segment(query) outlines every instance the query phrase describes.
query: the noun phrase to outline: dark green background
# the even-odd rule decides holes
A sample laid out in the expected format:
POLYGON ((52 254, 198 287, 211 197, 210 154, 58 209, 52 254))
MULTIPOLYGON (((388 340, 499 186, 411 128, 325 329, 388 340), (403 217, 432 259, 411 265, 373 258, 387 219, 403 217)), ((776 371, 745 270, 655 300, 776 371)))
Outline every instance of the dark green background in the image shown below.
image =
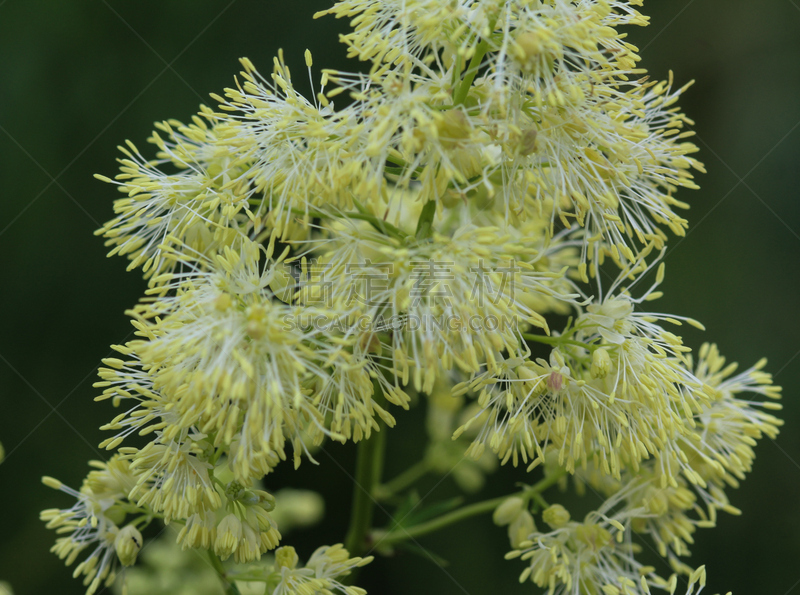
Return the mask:
MULTIPOLYGON (((123 342, 130 328, 122 311, 137 300, 144 285, 136 274, 126 274, 123 259, 106 260, 102 241, 91 234, 110 214, 114 190, 92 178, 94 172, 115 173, 116 145, 128 137, 143 146, 155 119, 187 119, 208 94, 231 84, 239 56, 248 56, 268 74, 274 52, 283 46, 297 79, 305 79, 302 49, 313 50, 317 67, 345 67, 344 48, 335 42, 342 22, 310 20, 313 12, 329 4, 324 0, 154 1, 0 0, 0 354, 0 438, 9 455, 0 468, 0 578, 11 581, 18 594, 81 593, 81 587, 48 549, 53 537, 37 519, 38 510, 67 502, 39 484, 44 473, 78 485, 102 435, 97 427, 113 415, 109 405, 92 403, 94 370, 112 342, 123 342)), ((800 4, 789 0, 651 0, 644 10, 653 17, 650 28, 630 31, 654 77, 665 77, 672 67, 679 82, 698 80, 681 104, 695 121, 708 174, 700 180, 703 190, 679 196, 691 203, 689 236, 671 241, 662 310, 695 317, 707 324, 707 333, 686 332, 690 346, 711 339, 732 359, 748 366, 765 354, 785 393, 785 429, 777 441, 761 443, 754 473, 732 499, 745 515, 722 518, 717 529, 699 531, 693 563, 707 562, 712 592, 730 589, 739 594, 783 595, 800 590, 800 443, 798 300, 800 115, 800 4)), ((446 571, 412 555, 370 566, 361 582, 373 595, 534 593, 535 587, 515 583, 521 564, 502 560, 506 538, 487 518, 478 518, 421 542, 451 562, 446 571)), ((339 466, 352 470, 352 449, 330 446, 319 467, 304 465, 297 480, 302 486, 324 485, 331 496, 327 529, 299 535, 301 554, 308 555, 310 546, 341 540, 352 483, 339 466)), ((400 470, 403 458, 418 452, 419 415, 399 415, 400 429, 391 433, 389 473, 400 470)), ((447 480, 428 497, 433 501, 453 493, 447 480)), ((506 469, 499 477, 508 486, 525 473, 506 469)), ((269 487, 291 480, 291 474, 278 474, 269 487)), ((494 485, 486 495, 501 494, 508 488, 494 485)))

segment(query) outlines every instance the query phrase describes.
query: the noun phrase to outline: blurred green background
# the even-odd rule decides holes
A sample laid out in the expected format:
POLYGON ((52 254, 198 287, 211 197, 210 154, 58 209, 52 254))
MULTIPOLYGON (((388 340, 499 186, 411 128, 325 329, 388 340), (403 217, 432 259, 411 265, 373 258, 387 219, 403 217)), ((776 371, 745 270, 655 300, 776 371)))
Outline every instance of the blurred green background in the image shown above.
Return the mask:
MULTIPOLYGON (((124 259, 106 259, 102 241, 91 234, 110 214, 114 190, 92 178, 93 173, 115 174, 116 145, 128 138, 143 146, 155 119, 188 119, 206 97, 230 84, 241 56, 248 56, 268 74, 273 54, 282 46, 298 80, 304 79, 302 52, 307 46, 315 55, 315 67, 348 67, 336 34, 346 25, 330 18, 313 21, 310 15, 329 4, 329 0, 137 0, 0 0, 0 316, 0 438, 9 456, 0 466, 0 580, 9 580, 18 594, 83 593, 81 586, 48 550, 54 536, 38 520, 39 509, 66 504, 65 498, 39 484, 40 475, 52 474, 72 485, 78 485, 101 437, 98 426, 112 417, 110 405, 92 403, 94 371, 111 343, 123 342, 130 328, 123 311, 137 300, 144 286, 137 274, 126 274, 124 259)), ((748 366, 764 355, 785 392, 785 428, 776 442, 760 443, 755 471, 731 499, 744 513, 742 517, 722 516, 717 530, 699 530, 692 563, 707 563, 711 592, 770 595, 800 594, 800 405, 800 318, 798 305, 800 234, 800 3, 790 0, 651 0, 643 10, 653 18, 650 28, 629 31, 653 76, 665 77, 672 68, 679 83, 698 80, 681 104, 697 124, 698 139, 709 174, 701 178, 702 191, 678 196, 691 203, 689 236, 671 241, 662 310, 701 319, 708 332, 686 332, 689 345, 712 339, 729 358, 748 366)), ((374 595, 534 593, 534 586, 516 584, 521 564, 502 560, 507 538, 488 518, 478 518, 420 542, 451 563, 443 570, 424 558, 410 555, 369 566, 360 582, 374 595)), ((324 486, 330 497, 326 527, 297 535, 300 553, 306 557, 314 546, 343 539, 352 484, 342 469, 352 469, 353 449, 329 446, 318 467, 305 464, 297 476, 279 472, 269 483, 272 488, 291 481, 302 486, 324 486)), ((400 429, 391 433, 387 475, 401 470, 403 458, 419 451, 421 417, 416 413, 398 416, 400 429)), ((503 493, 525 473, 505 469, 484 493, 487 497, 503 493)), ((424 484, 432 501, 455 493, 450 481, 424 484)))

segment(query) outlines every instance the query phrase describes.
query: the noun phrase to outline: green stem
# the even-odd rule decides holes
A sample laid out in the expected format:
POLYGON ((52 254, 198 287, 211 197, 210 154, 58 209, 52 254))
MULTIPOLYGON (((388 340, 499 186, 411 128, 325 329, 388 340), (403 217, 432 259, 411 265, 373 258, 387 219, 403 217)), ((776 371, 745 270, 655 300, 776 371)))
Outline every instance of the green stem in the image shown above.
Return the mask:
POLYGON ((407 239, 408 235, 400 229, 385 221, 373 215, 362 213, 347 213, 346 218, 361 220, 367 221, 378 231, 388 236, 402 241, 407 239))
MULTIPOLYGON (((409 170, 410 164, 406 161, 400 157, 396 155, 388 155, 386 158, 388 162, 389 162, 400 168, 403 173, 409 170)), ((411 172, 418 176, 422 171, 422 167, 418 166, 411 172)), ((450 109, 448 105, 448 107, 441 109, 450 109)), ((435 106, 433 109, 437 109, 435 106)))
POLYGON ((378 494, 379 499, 386 499, 402 491, 412 485, 429 472, 431 468, 428 460, 424 459, 416 463, 388 482, 378 487, 378 494))
MULTIPOLYGON (((453 102, 454 105, 462 105, 466 100, 470 89, 480 67, 482 61, 489 49, 489 40, 484 38, 479 43, 476 47, 465 74, 464 78, 454 93, 453 102)), ((489 26, 489 34, 493 30, 497 19, 493 19, 489 26)))
POLYGON ((229 581, 227 573, 221 561, 212 550, 208 550, 208 556, 212 566, 217 573, 221 581, 226 595, 240 595, 240 592, 235 583, 229 581))
POLYGON ((532 499, 534 499, 542 508, 543 509, 547 509, 549 506, 548 502, 543 498, 541 494, 537 493, 533 493, 532 495, 532 499))
POLYGON ((410 528, 397 528, 385 533, 376 533, 376 541, 379 541, 381 546, 385 546, 411 539, 415 539, 471 517, 492 512, 509 497, 518 496, 525 498, 535 497, 556 483, 563 476, 566 471, 562 469, 552 475, 542 480, 533 486, 517 493, 504 496, 465 506, 456 510, 410 528))
POLYGON ((312 209, 306 210, 292 207, 288 207, 288 211, 299 216, 309 216, 313 218, 326 219, 342 219, 342 218, 366 221, 378 231, 388 236, 401 241, 407 240, 409 236, 400 229, 395 226, 364 210, 357 212, 336 213, 326 212, 312 209))
POLYGON ((349 218, 363 220, 368 222, 378 231, 383 234, 402 241, 407 238, 406 234, 394 226, 370 213, 367 209, 356 200, 354 200, 354 205, 359 213, 347 213, 345 216, 349 218))
MULTIPOLYGON (((378 431, 373 432, 369 439, 362 439, 358 446, 354 492, 350 523, 345 540, 345 547, 352 556, 360 556, 368 551, 367 539, 370 535, 373 519, 374 508, 376 501, 374 494, 376 487, 379 483, 382 470, 385 445, 385 427, 381 423, 378 431)), ((382 400, 382 391, 376 379, 373 383, 374 389, 374 397, 376 401, 382 400)))
POLYGON ((567 345, 571 345, 584 348, 590 351, 593 351, 599 347, 599 345, 590 344, 567 338, 563 336, 555 337, 549 337, 542 335, 523 333, 523 338, 527 340, 555 346, 567 345))

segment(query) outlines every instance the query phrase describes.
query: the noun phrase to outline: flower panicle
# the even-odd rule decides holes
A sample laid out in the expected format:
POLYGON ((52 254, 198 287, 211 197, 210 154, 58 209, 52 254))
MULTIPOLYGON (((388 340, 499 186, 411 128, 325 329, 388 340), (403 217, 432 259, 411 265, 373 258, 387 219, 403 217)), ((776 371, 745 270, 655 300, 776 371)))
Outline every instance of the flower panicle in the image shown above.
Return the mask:
POLYGON ((44 483, 71 496, 72 507, 43 511, 42 519, 60 534, 53 551, 83 574, 90 595, 139 558, 143 531, 153 520, 181 525, 175 542, 183 549, 207 549, 224 581, 229 578, 223 562, 246 566, 239 576, 262 582, 271 595, 365 594, 346 577, 372 560, 353 556, 341 545, 319 547, 303 566, 294 548, 280 545, 291 517, 260 482, 285 461, 314 460, 324 442, 367 442, 403 421, 398 409, 427 402, 425 460, 374 492, 388 501, 422 474, 440 472, 471 455, 453 476, 464 490, 477 490, 500 463, 544 469, 540 486, 592 487, 607 500, 579 523, 563 505, 546 502, 536 485, 492 505, 494 522, 507 530, 513 557, 527 564, 521 576, 554 595, 582 591, 615 595, 664 591, 692 595, 705 589, 705 570, 684 565, 697 529, 714 526, 718 512, 739 513, 728 495, 752 469, 757 441, 779 434, 780 392, 762 361, 741 372, 707 342, 695 355, 675 329, 685 324, 704 330, 696 320, 652 310, 666 272, 662 260, 669 237, 688 233, 682 189, 698 189, 694 173, 705 172, 692 139, 694 122, 677 107, 688 86, 649 78, 624 27, 648 25, 640 0, 341 0, 319 14, 351 19, 352 31, 342 36, 350 56, 372 63, 364 74, 324 69, 317 83, 311 52, 304 53, 312 94, 300 94, 282 50, 265 77, 245 57, 235 82, 187 123, 165 119, 148 138, 152 157, 126 141, 116 177, 97 176, 123 193, 113 204, 115 217, 95 232, 149 282, 142 300, 128 311, 135 335, 104 359, 95 388, 121 412, 101 428, 111 434, 99 445, 113 453, 108 462, 96 462, 78 491, 48 477, 44 483), (676 572, 666 579, 637 561, 633 533, 645 535, 676 572), (601 277, 616 267, 610 286, 601 277))

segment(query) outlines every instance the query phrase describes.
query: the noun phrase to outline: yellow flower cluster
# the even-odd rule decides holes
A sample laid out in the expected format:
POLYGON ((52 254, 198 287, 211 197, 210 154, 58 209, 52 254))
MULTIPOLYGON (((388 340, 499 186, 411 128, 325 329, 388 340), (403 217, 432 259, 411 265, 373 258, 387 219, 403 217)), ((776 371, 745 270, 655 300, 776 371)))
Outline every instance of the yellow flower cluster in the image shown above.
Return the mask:
POLYGON ((70 488, 52 477, 44 477, 43 482, 50 487, 65 492, 75 499, 75 504, 67 509, 50 509, 42 511, 41 518, 49 527, 65 537, 59 537, 51 550, 70 566, 84 551, 89 551, 88 556, 79 563, 74 572, 74 577, 83 576, 88 595, 92 595, 103 585, 109 586, 115 580, 119 563, 127 567, 133 564, 143 544, 142 536, 139 530, 144 520, 140 518, 124 524, 129 513, 125 500, 135 481, 126 460, 116 456, 107 463, 95 462, 90 463, 96 468, 88 475, 79 491, 70 488))
POLYGON ((373 558, 350 558, 348 552, 340 544, 332 546, 326 546, 316 549, 304 566, 298 567, 299 557, 292 546, 281 547, 275 552, 276 562, 274 573, 267 578, 267 590, 275 595, 293 594, 304 595, 326 594, 338 592, 348 595, 366 595, 366 591, 358 587, 348 586, 337 579, 349 575, 352 571, 369 563, 373 558))
MULTIPOLYGON (((665 579, 657 575, 654 568, 640 564, 634 556, 638 549, 630 540, 620 522, 599 512, 590 513, 583 522, 570 521, 570 515, 562 508, 555 510, 551 507, 544 511, 543 518, 552 530, 545 533, 532 531, 528 540, 507 555, 509 559, 520 558, 529 564, 520 577, 520 581, 530 580, 538 586, 547 589, 547 595, 560 595, 564 593, 596 593, 606 595, 630 595, 651 592, 651 588, 660 589, 674 595, 678 588, 678 573, 665 579)), ((705 566, 689 572, 687 589, 679 591, 688 595, 701 592, 706 584, 705 566)))
POLYGON ((325 12, 353 18, 354 32, 344 37, 354 55, 374 61, 373 74, 367 79, 330 76, 355 93, 355 110, 363 103, 364 123, 376 112, 381 118, 372 131, 365 156, 378 155, 372 171, 382 170, 387 160, 400 165, 400 181, 407 182, 412 172, 418 173, 425 198, 442 200, 449 190, 466 195, 485 189, 509 215, 525 218, 547 206, 551 219, 569 227, 573 221, 585 230, 584 263, 606 253, 631 260, 638 249, 636 243, 665 242, 662 225, 682 235, 688 223, 673 211, 686 205, 672 197, 678 187, 696 188, 690 170, 704 167, 690 155, 698 149, 686 139, 694 133, 682 130, 690 121, 672 106, 685 88, 674 92, 672 82, 647 82, 635 65, 640 59, 617 27, 627 24, 644 25, 648 21, 633 8, 641 2, 572 2, 567 0, 415 2, 348 0, 325 12))
MULTIPOLYGON (((452 517, 493 510, 495 523, 507 527, 512 553, 528 564, 522 576, 551 593, 648 594, 653 587, 675 593, 678 574, 689 575, 688 595, 705 586, 705 571, 682 563, 697 528, 714 526, 717 510, 738 513, 725 494, 752 469, 757 439, 777 436, 780 391, 760 363, 736 376, 714 345, 703 345, 696 360, 674 329, 695 320, 647 310, 666 274, 661 258, 670 233, 683 235, 688 225, 675 194, 681 188, 695 188, 691 122, 675 105, 687 86, 649 80, 622 27, 647 24, 638 0, 342 0, 323 13, 351 19, 352 32, 342 37, 352 56, 372 63, 367 74, 324 70, 309 99, 295 90, 287 60, 280 51, 267 77, 245 58, 241 77, 187 124, 171 120, 156 124, 153 159, 127 141, 116 178, 97 176, 125 194, 98 233, 149 280, 145 297, 129 311, 135 333, 99 371, 101 396, 123 411, 102 428, 112 432, 101 446, 116 453, 90 473, 79 491, 48 478, 44 481, 75 499, 72 508, 42 512, 42 519, 62 534, 53 550, 70 564, 88 550, 75 575, 84 575, 90 594, 115 578, 117 565, 133 565, 142 546, 140 530, 155 520, 178 524, 177 542, 182 548, 207 550, 224 584, 226 559, 240 566, 236 580, 262 582, 270 595, 364 594, 342 578, 367 563, 367 513, 356 511, 347 544, 322 547, 302 567, 292 546, 278 546, 296 511, 322 507, 273 497, 260 482, 282 461, 310 459, 324 441, 358 442, 373 459, 359 466, 373 484, 364 489, 388 502, 425 473, 453 474, 464 491, 477 491, 499 462, 545 469, 540 484, 452 517), (396 480, 379 486, 379 433, 396 425, 395 412, 425 402, 429 442, 423 462, 396 480), (591 487, 607 500, 580 523, 540 493, 570 474, 578 491, 591 487), (636 560, 632 533, 646 534, 678 573, 666 580, 636 560), (654 271, 655 283, 644 291, 636 286, 654 271), (550 532, 536 530, 537 513, 550 532)), ((313 85, 313 59, 307 51, 304 61, 313 85)), ((434 518, 418 532, 444 524, 434 518)))

